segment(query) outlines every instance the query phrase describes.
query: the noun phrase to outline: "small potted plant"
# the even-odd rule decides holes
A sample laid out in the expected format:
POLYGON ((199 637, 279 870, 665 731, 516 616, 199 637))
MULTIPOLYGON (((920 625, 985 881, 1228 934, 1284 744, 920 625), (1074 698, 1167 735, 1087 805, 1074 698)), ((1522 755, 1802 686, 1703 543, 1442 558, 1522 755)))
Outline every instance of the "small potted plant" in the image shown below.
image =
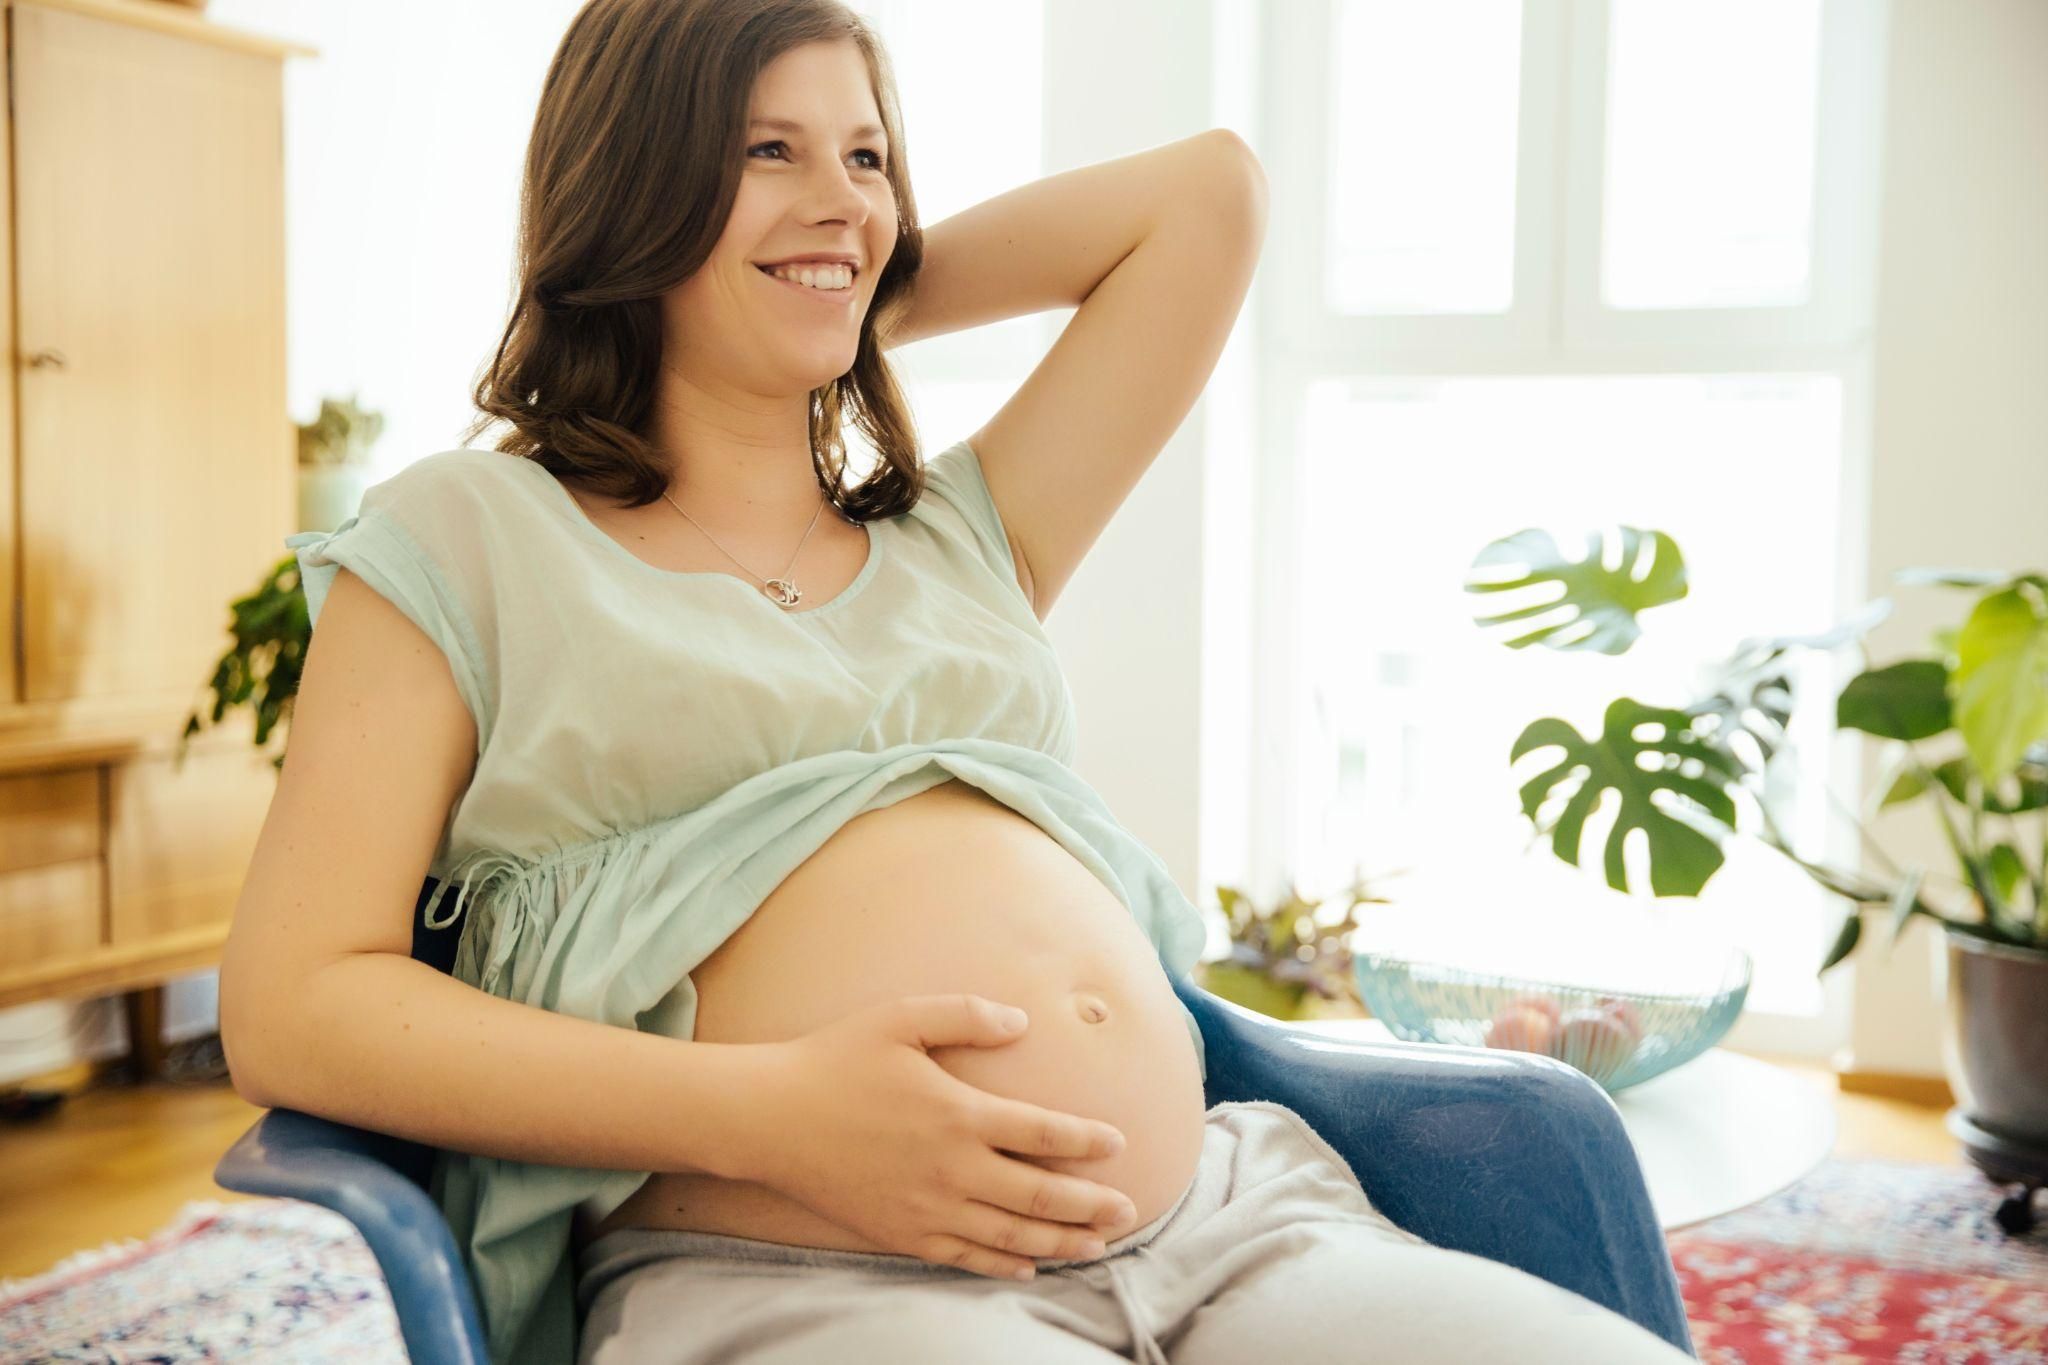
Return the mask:
MULTIPOLYGON (((280 723, 287 730, 312 629, 296 556, 288 554, 273 565, 255 591, 230 603, 230 645, 217 661, 208 684, 212 699, 187 714, 174 759, 181 768, 192 737, 209 724, 219 724, 232 706, 251 705, 255 714, 254 745, 263 749, 280 723)), ((299 530, 333 531, 358 510, 367 479, 369 450, 384 428, 384 418, 350 400, 325 398, 314 421, 298 424, 299 530)), ((274 767, 283 766, 282 746, 271 758, 274 767)))
POLYGON ((357 511, 368 480, 370 450, 385 427, 382 414, 360 408, 353 397, 343 400, 323 398, 318 416, 312 422, 298 424, 298 530, 331 532, 357 511))
MULTIPOLYGON (((1939 893, 1930 868, 1898 865, 1859 819, 1856 823, 1877 871, 1833 869, 1796 851, 1762 792, 1794 709, 1789 651, 1850 648, 1891 609, 1881 598, 1823 635, 1745 639, 1717 670, 1708 692, 1674 708, 1619 697, 1606 708, 1600 734, 1587 737, 1558 717, 1532 721, 1512 745, 1511 764, 1536 751, 1556 750, 1556 760, 1521 785, 1522 811, 1559 859, 1578 866, 1584 821, 1610 791, 1619 810, 1604 848, 1605 877, 1616 890, 1628 891, 1623 844, 1639 828, 1646 837, 1651 890, 1656 896, 1696 895, 1721 865, 1723 839, 1743 831, 1735 797, 1745 792, 1756 815, 1754 836, 1851 905, 1820 972, 1847 959, 1862 937, 1866 909, 1883 915, 1888 949, 1914 915, 1937 922, 1945 934, 1948 1006, 1944 1059, 1961 1111, 1950 1122, 1979 1161, 2000 1143, 2037 1151, 2048 1147, 2048 791, 2048 574, 1915 569, 1897 575, 1900 586, 1962 589, 1974 595, 1958 626, 1934 633, 1930 654, 1861 670, 1835 699, 1834 725, 1887 742, 1891 762, 1875 789, 1875 810, 1919 802, 1932 809, 1958 870, 1939 893), (1917 746, 1938 742, 1946 752, 1924 757, 1917 746)), ((1558 596, 1476 619, 1481 626, 1548 620, 1531 628, 1515 624, 1506 645, 1621 654, 1638 638, 1637 614, 1687 595, 1684 559, 1668 534, 1621 526, 1614 556, 1593 536, 1579 559, 1568 556, 1541 530, 1525 530, 1482 549, 1464 586, 1475 594, 1515 593, 1536 585, 1561 585, 1558 596)), ((2031 1219, 2009 1206, 1999 1218, 2011 1230, 2031 1219)))
MULTIPOLYGON (((213 698, 187 715, 173 762, 181 769, 192 736, 209 724, 220 724, 230 707, 249 704, 255 712, 254 745, 262 750, 281 721, 286 731, 312 629, 296 556, 288 556, 274 565, 256 591, 230 603, 232 644, 216 663, 208 685, 213 698)), ((273 767, 283 766, 282 745, 272 757, 273 767)))
POLYGON ((1197 983, 1222 998, 1282 1020, 1367 1017, 1354 980, 1349 935, 1360 927, 1357 917, 1360 905, 1391 903, 1371 890, 1362 874, 1341 894, 1348 902, 1339 916, 1329 913, 1323 900, 1304 898, 1296 887, 1270 908, 1263 908, 1238 888, 1219 885, 1215 892, 1229 927, 1230 951, 1225 958, 1197 965, 1197 983))

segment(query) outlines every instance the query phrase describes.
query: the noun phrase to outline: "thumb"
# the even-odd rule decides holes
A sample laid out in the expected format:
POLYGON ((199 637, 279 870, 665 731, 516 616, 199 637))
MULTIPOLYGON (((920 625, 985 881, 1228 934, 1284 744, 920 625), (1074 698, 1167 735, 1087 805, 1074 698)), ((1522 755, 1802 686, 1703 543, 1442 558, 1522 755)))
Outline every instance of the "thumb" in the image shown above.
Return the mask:
POLYGON ((924 1049, 953 1045, 995 1046, 1013 1041, 1023 1033, 1029 1021, 1023 1010, 976 995, 959 994, 910 997, 900 1002, 897 1023, 898 1035, 924 1049))

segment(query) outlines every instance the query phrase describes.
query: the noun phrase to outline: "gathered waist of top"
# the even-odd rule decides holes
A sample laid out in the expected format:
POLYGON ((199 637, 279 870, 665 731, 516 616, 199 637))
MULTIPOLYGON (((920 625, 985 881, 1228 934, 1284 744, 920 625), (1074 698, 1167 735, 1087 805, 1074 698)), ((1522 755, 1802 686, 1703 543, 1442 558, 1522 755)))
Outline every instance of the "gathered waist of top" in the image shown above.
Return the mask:
POLYGON ((1206 925, 1155 854, 1118 824, 1097 793, 1066 765, 1035 749, 980 737, 822 753, 754 775, 697 808, 636 828, 524 857, 505 850, 479 849, 460 859, 424 908, 427 928, 442 930, 462 918, 453 974, 491 994, 592 1020, 688 1039, 694 1031, 695 995, 688 976, 795 870, 852 818, 958 777, 1036 824, 1108 887, 1152 942, 1171 976, 1190 973, 1206 942, 1206 925), (458 891, 445 917, 438 913, 451 883, 458 891))
POLYGON ((906 743, 878 751, 850 750, 830 751, 791 761, 738 782, 711 802, 632 828, 563 844, 534 856, 482 846, 457 859, 429 899, 423 917, 427 929, 447 929, 460 918, 466 901, 488 889, 495 895, 540 878, 555 877, 582 866, 617 857, 623 847, 660 841, 680 825, 728 811, 717 823, 726 824, 761 805, 761 797, 772 794, 777 801, 791 791, 845 772, 850 763, 878 772, 905 755, 950 752, 1015 766, 1015 756, 1027 756, 1026 767, 1035 767, 1031 760, 1053 761, 1037 751, 997 740, 977 738, 926 743, 906 743), (436 909, 451 886, 458 891, 445 919, 435 920, 436 909))

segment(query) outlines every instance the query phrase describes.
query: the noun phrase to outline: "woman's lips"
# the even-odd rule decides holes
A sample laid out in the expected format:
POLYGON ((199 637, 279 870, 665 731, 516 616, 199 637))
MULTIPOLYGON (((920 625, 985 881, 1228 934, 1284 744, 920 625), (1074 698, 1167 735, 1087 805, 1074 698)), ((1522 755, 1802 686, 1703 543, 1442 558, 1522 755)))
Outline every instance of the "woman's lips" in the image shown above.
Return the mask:
POLYGON ((756 266, 757 273, 770 284, 811 297, 814 303, 843 308, 851 303, 857 290, 851 285, 841 290, 822 290, 780 278, 756 266))

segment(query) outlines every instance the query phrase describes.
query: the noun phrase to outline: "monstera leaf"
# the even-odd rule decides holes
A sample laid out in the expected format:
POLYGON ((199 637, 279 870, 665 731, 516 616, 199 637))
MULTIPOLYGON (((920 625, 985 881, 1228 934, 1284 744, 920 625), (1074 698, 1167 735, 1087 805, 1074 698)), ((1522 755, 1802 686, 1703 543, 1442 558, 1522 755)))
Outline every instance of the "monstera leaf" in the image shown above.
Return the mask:
POLYGON ((1698 736, 1755 771, 1762 771, 1789 740, 1788 727, 1795 705, 1790 670, 1783 657, 1792 650, 1833 651, 1855 642, 1892 613, 1892 602, 1878 598, 1836 626, 1818 633, 1745 638, 1716 670, 1710 692, 1684 708, 1696 722, 1691 728, 1698 736), (1737 735, 1747 735, 1759 755, 1753 764, 1733 746, 1737 735))
POLYGON ((1593 650, 1613 655, 1625 652, 1641 634, 1635 618, 1639 611, 1683 599, 1688 592, 1684 562, 1675 542, 1665 533, 1621 526, 1618 531, 1620 568, 1611 571, 1604 566, 1602 537, 1589 533, 1583 559, 1567 559, 1548 532, 1532 527, 1491 543, 1475 558, 1464 588, 1473 594, 1506 592, 1552 582, 1562 585, 1562 594, 1539 603, 1474 619, 1481 627, 1517 621, 1568 609, 1576 614, 1504 642, 1517 649, 1539 642, 1556 649, 1593 650), (1478 575, 1476 571, 1503 566, 1524 569, 1521 575, 1506 580, 1478 575), (1640 577, 1634 572, 1647 544, 1651 556, 1640 577))
POLYGON ((1564 795, 1566 806, 1548 830, 1553 852, 1565 862, 1579 866, 1579 847, 1585 821, 1610 789, 1619 795, 1620 807, 1605 847, 1605 877, 1614 890, 1629 891, 1623 850, 1630 831, 1644 829, 1649 843, 1650 878, 1654 895, 1696 895, 1724 861, 1717 835, 1711 836, 1657 805, 1652 798, 1661 790, 1718 821, 1723 831, 1734 828, 1737 813, 1728 789, 1738 783, 1743 770, 1736 761, 1693 733, 1684 711, 1650 707, 1624 696, 1609 705, 1598 740, 1585 739, 1566 721, 1548 717, 1529 724, 1514 743, 1511 762, 1541 747, 1556 746, 1565 751, 1561 761, 1525 783, 1520 789, 1523 813, 1535 822, 1544 803, 1564 795), (1638 729, 1654 725, 1662 733, 1655 739, 1637 737, 1638 729), (1574 777, 1582 779, 1565 794, 1574 777))
POLYGON ((1736 762, 1748 766, 1730 743, 1738 735, 1747 734, 1759 753, 1755 769, 1765 767, 1788 739, 1788 728, 1794 705, 1789 678, 1773 654, 1763 665, 1729 669, 1722 676, 1713 692, 1685 707, 1691 732, 1736 762))

